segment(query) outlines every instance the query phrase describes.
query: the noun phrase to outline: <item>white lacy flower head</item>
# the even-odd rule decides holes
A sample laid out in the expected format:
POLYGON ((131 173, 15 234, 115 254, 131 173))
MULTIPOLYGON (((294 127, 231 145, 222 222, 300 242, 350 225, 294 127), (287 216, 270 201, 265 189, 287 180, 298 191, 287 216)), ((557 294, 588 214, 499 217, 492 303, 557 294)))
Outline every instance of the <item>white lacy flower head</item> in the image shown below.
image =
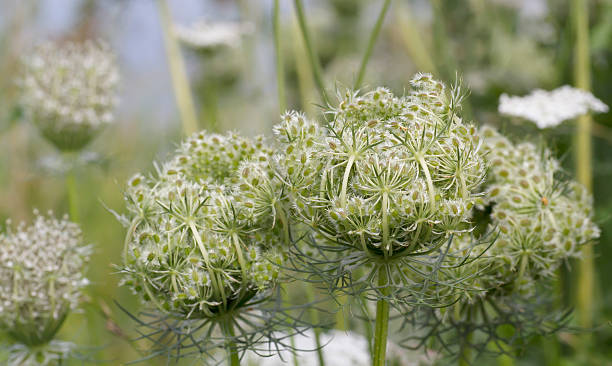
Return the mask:
POLYGON ((603 113, 608 112, 608 106, 589 92, 566 85, 551 91, 547 91, 539 89, 534 90, 528 95, 523 97, 515 96, 510 96, 506 94, 501 95, 498 109, 501 114, 524 118, 533 122, 541 129, 550 127, 554 127, 566 120, 575 118, 590 112, 603 113))
POLYGON ((205 49, 209 50, 222 47, 238 47, 242 36, 253 32, 253 27, 250 23, 230 22, 210 22, 201 20, 189 26, 176 25, 174 29, 175 35, 180 41, 193 48, 198 49, 205 49))
MULTIPOLYGON (((357 333, 337 330, 333 330, 320 335, 323 356, 327 365, 344 366, 366 366, 371 364, 368 341, 365 337, 357 333)), ((387 358, 390 364, 404 366, 419 366, 432 365, 437 358, 435 353, 419 351, 410 351, 402 348, 389 341, 387 347, 388 353, 387 358)), ((293 336, 293 343, 298 352, 296 356, 301 366, 318 366, 319 362, 314 332, 308 331, 293 336)), ((247 353, 247 364, 262 366, 279 366, 291 364, 294 356, 288 351, 283 351, 271 357, 259 357, 253 352, 247 353)))
POLYGON ((88 41, 83 43, 72 43, 60 44, 49 42, 39 46, 23 62, 24 72, 20 82, 22 89, 21 103, 28 119, 36 124, 44 136, 61 150, 79 150, 89 142, 101 128, 114 122, 113 110, 117 102, 116 91, 119 80, 119 74, 114 54, 106 43, 88 41))
POLYGON ((91 247, 82 245, 81 231, 78 226, 64 218, 60 220, 53 217, 51 213, 47 216, 40 215, 35 211, 35 219, 32 225, 21 224, 14 230, 8 225, 7 232, 0 235, 0 325, 14 340, 27 346, 37 346, 48 343, 54 336, 68 313, 79 306, 82 298, 82 290, 89 283, 83 274, 91 252, 91 247))

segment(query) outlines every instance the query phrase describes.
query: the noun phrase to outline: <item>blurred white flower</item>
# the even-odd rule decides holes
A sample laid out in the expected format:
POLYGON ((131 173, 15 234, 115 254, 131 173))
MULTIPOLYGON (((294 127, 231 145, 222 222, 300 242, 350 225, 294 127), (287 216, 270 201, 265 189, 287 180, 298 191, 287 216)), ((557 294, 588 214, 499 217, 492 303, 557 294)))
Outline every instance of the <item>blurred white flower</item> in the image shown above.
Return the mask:
POLYGON ((608 106, 589 92, 566 85, 551 91, 547 91, 540 89, 536 89, 526 96, 522 97, 516 96, 510 96, 506 94, 501 95, 498 109, 501 114, 524 118, 533 122, 541 129, 557 126, 562 122, 566 120, 575 118, 590 112, 603 113, 608 112, 608 106))
POLYGON ((189 46, 196 49, 203 49, 208 50, 220 47, 238 47, 242 36, 253 32, 253 25, 249 23, 231 22, 209 22, 201 20, 189 26, 175 25, 174 30, 177 39, 189 46))
POLYGON ((78 225, 68 221, 67 218, 57 219, 50 214, 46 216, 39 215, 36 210, 33 225, 27 226, 23 223, 14 228, 7 224, 7 233, 0 233, 0 327, 8 332, 13 340, 33 349, 52 340, 68 313, 79 306, 82 300, 82 291, 88 282, 83 275, 91 253, 91 247, 82 245, 82 235, 78 225))
POLYGON ((61 150, 80 150, 105 126, 114 122, 113 110, 117 102, 116 91, 119 80, 119 74, 114 53, 106 43, 89 41, 82 43, 72 43, 60 44, 49 42, 41 45, 23 60, 24 71, 20 81, 22 90, 21 104, 28 119, 36 124, 44 136, 61 150))
MULTIPOLYGON (((356 333, 336 330, 321 334, 320 338, 323 349, 323 356, 327 365, 342 366, 366 366, 371 364, 368 343, 365 337, 356 333)), ((432 365, 436 358, 435 354, 418 351, 409 351, 401 348, 394 344, 389 342, 387 349, 389 364, 409 366, 432 365)), ((300 366, 318 366, 319 362, 316 350, 315 337, 313 331, 308 331, 293 337, 295 349, 304 350, 296 355, 300 366)), ((283 351, 271 357, 259 357, 253 352, 247 353, 247 364, 262 366, 283 366, 292 363, 294 356, 288 351, 283 351)))

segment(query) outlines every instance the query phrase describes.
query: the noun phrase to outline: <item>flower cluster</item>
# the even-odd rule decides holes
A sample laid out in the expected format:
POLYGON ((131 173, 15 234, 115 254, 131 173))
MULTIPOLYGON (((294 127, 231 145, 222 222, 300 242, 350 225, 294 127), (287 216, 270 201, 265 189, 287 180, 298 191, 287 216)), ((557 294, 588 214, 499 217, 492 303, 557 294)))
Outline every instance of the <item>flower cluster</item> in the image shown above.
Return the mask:
POLYGON ((24 73, 21 81, 22 91, 21 103, 28 118, 37 125, 44 136, 61 150, 78 150, 85 146, 104 126, 114 122, 113 111, 116 104, 116 92, 119 76, 114 54, 106 43, 89 41, 82 44, 73 43, 62 44, 46 43, 37 47, 31 55, 23 61, 24 73))
POLYGON ((28 347, 43 345, 51 341, 70 311, 76 308, 81 302, 82 289, 89 283, 83 274, 91 252, 91 247, 82 245, 81 231, 77 225, 64 219, 59 220, 49 216, 40 215, 35 211, 36 218, 31 226, 27 226, 23 223, 13 230, 8 224, 7 232, 0 235, 0 324, 14 340, 28 347))
POLYGON ((553 308, 553 294, 548 295, 557 270, 567 259, 580 257, 581 246, 594 240, 599 236, 599 230, 593 221, 592 213, 593 205, 592 198, 583 186, 564 177, 559 164, 547 150, 529 142, 515 144, 492 128, 483 126, 480 131, 483 143, 482 152, 490 168, 482 189, 485 193, 474 209, 474 216, 478 224, 477 230, 459 236, 453 241, 452 251, 460 255, 450 260, 456 263, 465 262, 465 258, 481 257, 486 260, 469 260, 467 264, 455 269, 455 275, 469 279, 464 282, 466 289, 453 308, 415 313, 415 321, 436 329, 436 339, 442 342, 448 351, 458 347, 475 349, 479 352, 491 352, 494 348, 486 347, 491 340, 502 339, 502 344, 515 344, 534 334, 544 334, 555 331, 567 321, 567 313, 553 308), (465 343, 457 345, 457 338, 463 339, 465 343), (478 240, 480 245, 473 245, 478 240))
POLYGON ((559 163, 551 156, 550 152, 531 143, 526 142, 515 145, 492 128, 484 127, 481 131, 484 143, 484 150, 491 167, 486 188, 487 205, 491 207, 490 225, 498 230, 497 240, 486 254, 492 259, 491 270, 486 276, 480 276, 480 280, 488 282, 485 288, 498 289, 503 293, 514 292, 527 294, 532 291, 538 279, 551 278, 555 275, 555 271, 564 260, 578 257, 581 246, 599 237, 599 230, 592 220, 592 198, 583 186, 575 182, 562 179, 559 163))
MULTIPOLYGON (((476 203, 486 171, 476 127, 462 121, 458 114, 461 98, 458 88, 448 91, 445 86, 427 74, 418 74, 411 80, 412 90, 406 95, 399 98, 386 89, 379 88, 365 94, 347 92, 336 107, 327 111, 330 121, 323 127, 295 112, 286 114, 280 124, 275 127, 275 133, 282 150, 279 160, 287 191, 299 220, 310 225, 322 238, 366 262, 380 258, 390 264, 396 258, 433 255, 452 235, 471 230, 471 207, 476 203)), ((411 266, 401 266, 400 271, 410 271, 411 266)))
POLYGON ((590 112, 604 113, 608 111, 608 106, 588 92, 575 88, 566 85, 551 91, 547 91, 539 89, 533 91, 528 95, 523 97, 511 96, 503 93, 500 97, 499 112, 502 114, 524 118, 533 122, 541 129, 557 126, 564 121, 575 118, 590 112))
POLYGON ((161 311, 186 319, 214 318, 247 305, 253 299, 259 298, 276 284, 282 255, 278 247, 284 236, 288 239, 288 231, 282 206, 280 183, 270 166, 272 153, 261 138, 249 139, 230 133, 226 135, 196 133, 183 142, 172 159, 158 168, 155 176, 147 177, 138 174, 129 181, 126 193, 130 227, 126 239, 123 283, 129 286, 148 303, 154 305, 161 311))

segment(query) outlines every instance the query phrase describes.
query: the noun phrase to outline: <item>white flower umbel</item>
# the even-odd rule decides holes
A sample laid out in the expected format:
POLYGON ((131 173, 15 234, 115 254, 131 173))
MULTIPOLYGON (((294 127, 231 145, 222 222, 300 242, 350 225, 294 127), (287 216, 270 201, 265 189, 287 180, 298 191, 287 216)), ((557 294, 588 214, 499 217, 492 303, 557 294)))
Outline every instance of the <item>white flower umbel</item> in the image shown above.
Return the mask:
POLYGON ((117 102, 116 92, 119 76, 115 56, 106 43, 88 41, 84 43, 72 43, 60 44, 48 42, 37 47, 23 62, 23 75, 20 81, 22 89, 21 103, 27 118, 37 125, 43 135, 61 150, 80 150, 105 126, 114 122, 113 110, 117 102))
MULTIPOLYGON (((123 273, 123 283, 133 289, 146 303, 155 307, 163 314, 182 321, 198 321, 213 327, 219 326, 227 339, 233 338, 232 329, 243 316, 257 315, 258 304, 266 299, 277 283, 282 256, 280 249, 281 242, 289 237, 286 215, 280 201, 282 186, 270 167, 272 152, 260 138, 250 139, 231 133, 224 135, 201 133, 193 134, 180 146, 172 160, 158 167, 156 174, 148 177, 137 175, 130 180, 126 194, 129 230, 126 238, 123 273)), ((241 347, 247 348, 252 339, 245 329, 256 332, 259 327, 271 326, 252 319, 245 328, 240 327, 241 347)), ((210 334, 205 334, 201 341, 203 345, 212 340, 210 334)), ((184 334, 177 337, 182 343, 191 341, 184 334)), ((232 364, 237 360, 237 350, 231 350, 232 364)), ((180 343, 173 348, 180 352, 180 343)), ((194 332, 203 327, 191 327, 194 332)))
POLYGON ((51 342, 69 312, 81 304, 83 288, 89 283, 83 274, 91 252, 91 247, 82 245, 81 231, 77 225, 64 219, 58 220, 49 215, 44 217, 35 212, 36 217, 32 225, 21 224, 14 229, 7 225, 7 232, 0 235, 0 327, 17 343, 11 348, 12 360, 29 359, 31 363, 22 363, 15 361, 18 365, 26 364, 30 365, 47 364, 39 360, 53 360, 67 353, 65 342, 51 342))
POLYGON ((566 85, 550 91, 538 89, 523 97, 501 94, 498 109, 501 114, 523 118, 532 121, 541 129, 554 127, 566 120, 572 119, 591 112, 600 113, 604 113, 608 111, 608 106, 594 96, 589 92, 566 85))
POLYGON ((240 43, 242 36, 253 32, 253 27, 249 23, 231 22, 210 22, 201 20, 189 26, 176 25, 174 31, 177 38, 182 42, 195 49, 210 50, 217 48, 228 47, 237 47, 240 43))

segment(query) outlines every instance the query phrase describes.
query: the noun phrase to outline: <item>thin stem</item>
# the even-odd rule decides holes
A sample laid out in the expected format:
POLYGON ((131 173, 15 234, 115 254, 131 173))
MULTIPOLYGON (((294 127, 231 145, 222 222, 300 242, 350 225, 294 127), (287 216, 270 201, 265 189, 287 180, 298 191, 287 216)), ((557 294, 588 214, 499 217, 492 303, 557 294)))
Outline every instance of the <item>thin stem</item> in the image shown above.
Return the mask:
MULTIPOLYGON (((319 366, 325 366, 325 360, 323 354, 322 348, 322 344, 320 338, 320 328, 318 327, 319 319, 319 315, 317 310, 315 306, 310 306, 309 309, 311 323, 315 325, 313 328, 315 339, 316 350, 319 363, 319 366)), ((316 296, 314 292, 314 289, 311 283, 305 283, 305 289, 308 302, 312 304, 316 301, 316 296)))
POLYGON ((78 194, 74 167, 71 166, 65 175, 65 181, 67 193, 70 220, 73 222, 78 223, 80 219, 79 217, 78 202, 77 200, 78 194))
POLYGON ((224 319, 221 325, 224 335, 226 339, 226 347, 230 362, 230 366, 240 366, 240 360, 236 344, 234 339, 235 335, 233 325, 230 317, 224 319))
POLYGON ((389 7, 391 3, 391 0, 385 0, 378 17, 374 27, 371 32, 367 47, 362 59, 360 66, 359 73, 354 85, 354 89, 358 89, 363 81, 363 79, 365 76, 366 67, 371 56, 373 48, 381 28, 384 21, 385 16, 389 7))
POLYGON ((323 82, 320 63, 313 46, 308 28, 307 27, 305 15, 302 0, 294 0, 294 5, 299 25, 305 46, 316 85, 319 91, 322 101, 327 104, 329 101, 323 82))
MULTIPOLYGON (((291 306, 291 300, 286 283, 281 283, 280 286, 281 298, 283 303, 287 306, 291 306)), ((292 352, 293 365, 295 366, 299 366, 298 356, 296 352, 292 352)), ((290 345, 293 351, 296 349, 295 344, 295 336, 291 336, 290 339, 290 345)))
POLYGON ((283 62, 281 45, 280 34, 280 11, 279 0, 274 0, 273 13, 273 30, 276 64, 277 90, 278 96, 279 110, 282 115, 286 109, 286 102, 284 82, 284 66, 283 62))
POLYGON ((183 60, 179 46, 174 34, 171 14, 166 0, 157 0, 158 9, 160 16, 161 24, 168 62, 177 104, 181 117, 183 130, 184 134, 189 135, 197 131, 197 119, 193 100, 183 60))
MULTIPOLYGON (((590 59, 589 40, 588 5, 586 0, 572 0, 570 12, 574 31, 574 75, 576 87, 587 91, 591 90, 591 80, 590 59)), ((582 259, 579 264, 577 299, 576 300, 579 325, 584 328, 592 328, 592 322, 594 291, 594 270, 593 249, 591 244, 586 244, 582 250, 582 259)), ((591 141, 592 119, 590 115, 585 115, 578 118, 576 129, 575 154, 577 180, 592 192, 592 150, 591 141)), ((583 351, 585 352, 591 340, 587 332, 582 335, 583 351)))
POLYGON ((385 266, 381 266, 378 271, 378 286, 380 287, 381 297, 377 302, 376 311, 376 320, 374 340, 374 349, 373 366, 384 366, 386 358, 386 349, 388 332, 389 310, 389 305, 386 298, 390 292, 388 281, 388 277, 385 266))
POLYGON ((204 109, 202 114, 204 115, 205 123, 206 128, 210 131, 214 132, 218 132, 219 128, 218 123, 218 103, 217 86, 212 76, 205 84, 203 95, 204 100, 202 104, 204 109))
POLYGON ((388 205, 389 205, 388 200, 388 193, 384 191, 382 199, 382 225, 383 233, 382 244, 385 255, 391 251, 391 247, 389 241, 389 233, 388 210, 389 212, 388 205))
POLYGON ((293 57, 295 61, 295 65, 298 81, 298 87, 300 96, 301 108, 307 116, 313 116, 315 112, 312 101, 316 98, 312 95, 316 88, 310 70, 308 58, 299 27, 299 26, 295 20, 292 27, 292 40, 293 57))
POLYGON ((355 159, 355 155, 351 155, 348 161, 344 171, 342 183, 341 187, 340 200, 342 208, 346 208, 346 197, 348 185, 348 182, 350 175, 351 170, 355 159))

